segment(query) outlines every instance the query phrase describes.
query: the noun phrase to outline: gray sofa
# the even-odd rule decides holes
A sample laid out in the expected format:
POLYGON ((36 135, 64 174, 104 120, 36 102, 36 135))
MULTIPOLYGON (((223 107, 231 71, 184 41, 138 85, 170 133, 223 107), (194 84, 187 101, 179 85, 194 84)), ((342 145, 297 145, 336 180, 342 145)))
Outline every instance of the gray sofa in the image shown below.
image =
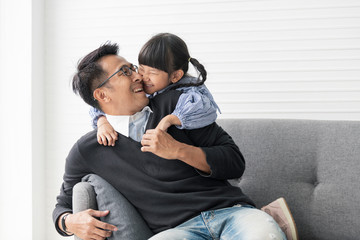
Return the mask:
MULTIPOLYGON (((256 202, 258 208, 282 196, 287 200, 297 225, 300 240, 355 240, 360 239, 360 183, 359 179, 360 169, 360 121, 328 121, 306 120, 234 119, 218 119, 218 124, 224 128, 233 138, 238 145, 245 158, 247 166, 245 173, 240 180, 231 180, 231 183, 238 186, 256 202)), ((74 211, 79 211, 91 207, 96 207, 95 195, 92 189, 82 183, 74 189, 74 211), (78 204, 84 202, 84 194, 88 205, 78 204)))

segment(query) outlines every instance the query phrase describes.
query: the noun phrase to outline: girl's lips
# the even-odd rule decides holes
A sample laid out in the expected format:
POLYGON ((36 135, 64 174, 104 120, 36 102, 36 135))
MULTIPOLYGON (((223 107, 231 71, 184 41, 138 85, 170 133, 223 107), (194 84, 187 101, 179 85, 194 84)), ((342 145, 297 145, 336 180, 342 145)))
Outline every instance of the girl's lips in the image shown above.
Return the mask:
POLYGON ((147 90, 152 88, 153 86, 154 85, 144 84, 144 89, 147 90))

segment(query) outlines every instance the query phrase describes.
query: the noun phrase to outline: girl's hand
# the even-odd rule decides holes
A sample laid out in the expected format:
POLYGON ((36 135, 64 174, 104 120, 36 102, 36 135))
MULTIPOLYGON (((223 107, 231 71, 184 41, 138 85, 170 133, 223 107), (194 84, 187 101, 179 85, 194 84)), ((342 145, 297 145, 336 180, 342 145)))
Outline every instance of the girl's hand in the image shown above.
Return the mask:
POLYGON ((163 131, 167 131, 168 128, 172 125, 181 125, 181 123, 178 117, 174 115, 170 114, 171 115, 168 115, 163 118, 162 119, 157 126, 156 129, 159 129, 163 131))
POLYGON ((100 118, 99 118, 98 122, 97 139, 99 144, 103 144, 105 146, 115 146, 115 142, 118 138, 118 134, 107 120, 106 117, 102 117, 100 118))

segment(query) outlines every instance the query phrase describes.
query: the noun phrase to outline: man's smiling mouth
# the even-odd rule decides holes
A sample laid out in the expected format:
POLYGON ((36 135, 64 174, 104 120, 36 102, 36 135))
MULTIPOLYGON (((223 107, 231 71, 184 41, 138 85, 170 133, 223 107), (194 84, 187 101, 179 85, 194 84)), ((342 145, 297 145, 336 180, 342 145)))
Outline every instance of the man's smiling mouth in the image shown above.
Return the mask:
POLYGON ((134 94, 135 93, 143 92, 143 88, 142 88, 138 87, 140 88, 135 88, 134 90, 134 94))

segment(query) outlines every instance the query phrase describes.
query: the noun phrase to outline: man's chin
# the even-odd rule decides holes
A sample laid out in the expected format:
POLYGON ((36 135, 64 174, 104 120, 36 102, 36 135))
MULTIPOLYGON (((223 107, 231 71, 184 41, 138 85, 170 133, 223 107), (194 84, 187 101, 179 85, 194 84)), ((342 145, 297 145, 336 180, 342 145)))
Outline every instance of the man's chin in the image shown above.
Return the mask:
POLYGON ((142 95, 138 95, 137 98, 137 99, 139 102, 140 104, 140 102, 143 103, 144 107, 148 105, 149 104, 149 100, 147 96, 146 98, 146 95, 144 91, 142 95))

